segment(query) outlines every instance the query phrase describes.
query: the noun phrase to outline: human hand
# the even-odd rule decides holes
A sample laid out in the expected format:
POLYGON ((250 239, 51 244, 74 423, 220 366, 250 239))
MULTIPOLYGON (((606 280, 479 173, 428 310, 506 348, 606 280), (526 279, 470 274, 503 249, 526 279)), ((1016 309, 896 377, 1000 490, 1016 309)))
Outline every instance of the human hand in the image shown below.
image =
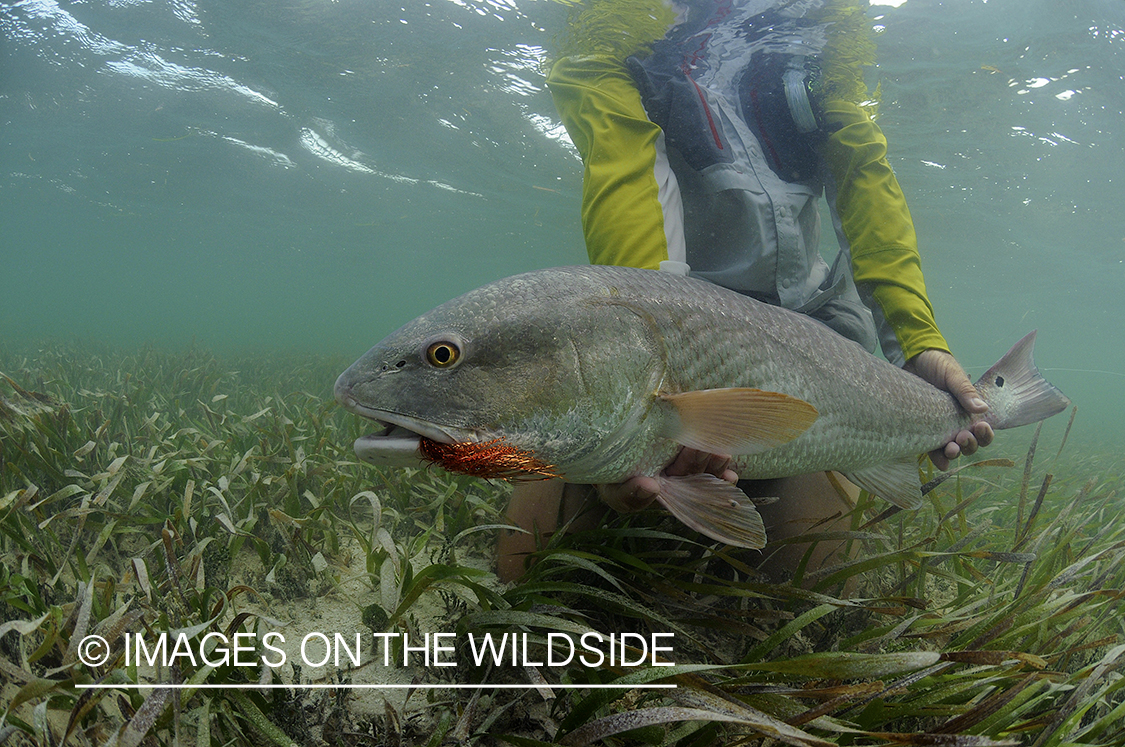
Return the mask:
MULTIPOLYGON (((657 477, 639 476, 628 479, 624 483, 597 486, 598 493, 604 502, 619 512, 630 512, 642 509, 654 500, 660 492, 657 477)), ((731 468, 733 461, 730 456, 717 455, 685 447, 678 453, 676 457, 663 471, 663 476, 672 477, 708 473, 732 484, 737 483, 739 477, 731 468)))
MULTIPOLYGON (((904 368, 938 388, 953 395, 964 410, 974 416, 987 412, 988 406, 982 399, 963 369, 952 355, 942 350, 928 349, 912 358, 904 368)), ((977 420, 967 428, 960 431, 943 447, 930 452, 930 459, 939 470, 947 470, 951 461, 962 454, 971 455, 980 447, 990 445, 994 435, 991 426, 982 420, 977 420)))

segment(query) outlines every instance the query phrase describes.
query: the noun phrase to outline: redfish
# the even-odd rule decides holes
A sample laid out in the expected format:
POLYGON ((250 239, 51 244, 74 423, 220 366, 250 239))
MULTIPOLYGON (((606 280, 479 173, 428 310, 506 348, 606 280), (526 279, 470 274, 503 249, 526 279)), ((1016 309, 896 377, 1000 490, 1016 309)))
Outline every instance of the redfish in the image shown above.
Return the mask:
POLYGON ((465 294, 413 320, 376 345, 337 379, 334 396, 348 410, 383 425, 382 432, 356 440, 355 453, 366 462, 389 465, 417 464, 427 458, 452 469, 487 476, 554 476, 579 484, 617 483, 642 474, 659 480, 659 502, 690 527, 727 544, 756 548, 765 545, 764 524, 751 502, 737 487, 709 475, 670 477, 661 473, 683 446, 735 457, 734 468, 743 479, 775 478, 826 470, 840 471, 858 485, 902 508, 914 508, 921 502, 917 455, 939 447, 980 418, 998 430, 1036 422, 1066 409, 1070 400, 1040 376, 1032 360, 1034 331, 1021 340, 975 383, 989 412, 970 416, 949 394, 874 355, 815 320, 704 281, 656 271, 602 266, 586 266, 543 270, 506 278, 465 294))

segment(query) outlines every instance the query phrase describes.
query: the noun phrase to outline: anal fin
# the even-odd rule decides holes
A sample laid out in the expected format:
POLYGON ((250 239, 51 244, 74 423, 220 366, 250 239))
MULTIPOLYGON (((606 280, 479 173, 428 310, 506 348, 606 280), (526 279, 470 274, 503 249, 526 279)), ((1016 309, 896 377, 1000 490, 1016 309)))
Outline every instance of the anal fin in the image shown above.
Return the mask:
POLYGON ((762 548, 766 541, 764 524, 752 501, 734 485, 708 474, 698 474, 680 477, 657 477, 661 489, 656 500, 687 526, 711 538, 730 545, 754 549, 762 548))
POLYGON ((847 478, 869 492, 903 509, 916 509, 922 502, 917 456, 901 457, 893 461, 855 472, 845 473, 847 478))

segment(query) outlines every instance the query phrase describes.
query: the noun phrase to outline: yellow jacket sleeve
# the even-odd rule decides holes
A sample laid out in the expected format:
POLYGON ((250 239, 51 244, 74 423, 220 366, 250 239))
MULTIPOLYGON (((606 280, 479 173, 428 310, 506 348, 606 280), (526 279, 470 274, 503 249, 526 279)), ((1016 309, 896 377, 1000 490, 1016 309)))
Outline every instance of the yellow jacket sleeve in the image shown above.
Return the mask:
POLYGON ((884 317, 893 330, 906 360, 931 347, 949 352, 948 345, 938 329, 925 287, 914 227, 904 196, 886 157, 886 139, 871 118, 856 104, 840 100, 830 100, 823 105, 824 127, 830 134, 824 146, 824 158, 836 184, 836 209, 851 250, 853 271, 857 287, 877 303, 884 317))
POLYGON ((561 58, 552 68, 547 83, 561 118, 584 163, 582 221, 590 263, 658 269, 660 262, 668 258, 667 241, 655 173, 656 145, 662 130, 648 119, 635 83, 623 63, 610 55, 584 55, 561 58))

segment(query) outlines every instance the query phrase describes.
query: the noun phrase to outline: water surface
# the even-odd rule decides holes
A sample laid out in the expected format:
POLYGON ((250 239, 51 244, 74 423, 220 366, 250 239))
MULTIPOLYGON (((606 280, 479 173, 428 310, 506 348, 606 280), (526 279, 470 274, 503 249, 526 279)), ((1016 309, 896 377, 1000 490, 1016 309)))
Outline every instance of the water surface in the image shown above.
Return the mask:
MULTIPOLYGON (((397 325, 462 291, 514 272, 585 261, 578 216, 581 168, 543 88, 544 64, 567 9, 548 0, 440 0, 403 3, 290 0, 257 3, 29 0, 0 6, 0 345, 18 347, 75 339, 102 344, 180 348, 194 343, 224 352, 301 351, 355 357, 397 325)), ((917 225, 930 294, 943 330, 964 366, 979 374, 1025 332, 1038 327, 1037 361, 1081 407, 1074 438, 1111 449, 1124 442, 1125 362, 1121 300, 1125 295, 1125 220, 1122 215, 1125 4, 1111 0, 1060 3, 1047 0, 910 0, 869 13, 879 35, 880 63, 870 74, 883 93, 880 119, 917 225)))

